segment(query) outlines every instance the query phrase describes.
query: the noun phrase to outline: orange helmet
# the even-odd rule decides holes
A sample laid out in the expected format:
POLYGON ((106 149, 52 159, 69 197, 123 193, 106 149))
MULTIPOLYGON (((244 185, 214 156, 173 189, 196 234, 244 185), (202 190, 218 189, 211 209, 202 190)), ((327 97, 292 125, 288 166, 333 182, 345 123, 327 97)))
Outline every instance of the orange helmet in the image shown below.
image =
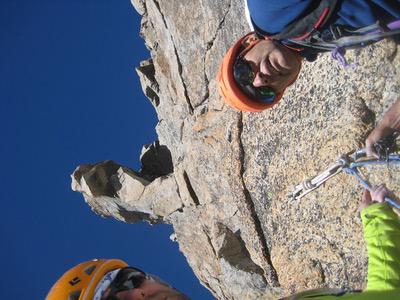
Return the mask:
POLYGON ((46 300, 92 300, 97 285, 108 272, 129 266, 124 261, 116 259, 102 259, 98 260, 94 260, 85 262, 77 265, 66 272, 62 276, 53 286, 47 295, 46 300))
MULTIPOLYGON (((238 56, 246 53, 257 44, 260 40, 253 31, 238 40, 226 53, 221 64, 216 78, 219 85, 219 92, 227 104, 236 109, 241 111, 254 112, 259 112, 266 109, 271 108, 279 102, 283 95, 284 91, 276 94, 273 103, 263 103, 255 100, 242 91, 239 85, 234 78, 233 69, 235 63, 238 56)), ((297 79, 295 78, 292 83, 297 79)))

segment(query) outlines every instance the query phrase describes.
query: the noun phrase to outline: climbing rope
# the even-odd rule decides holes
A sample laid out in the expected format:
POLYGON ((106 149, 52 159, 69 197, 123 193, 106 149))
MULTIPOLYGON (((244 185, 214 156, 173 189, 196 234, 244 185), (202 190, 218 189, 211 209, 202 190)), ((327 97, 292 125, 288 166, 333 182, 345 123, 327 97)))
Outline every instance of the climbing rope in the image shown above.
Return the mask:
MULTIPOLYGON (((365 149, 359 149, 348 154, 342 155, 336 162, 323 172, 311 179, 306 180, 302 183, 296 186, 290 197, 297 200, 303 197, 317 188, 332 177, 342 172, 342 171, 355 177, 366 189, 371 190, 372 186, 366 179, 362 177, 358 169, 359 168, 374 165, 381 165, 400 164, 400 154, 396 153, 398 149, 396 141, 398 134, 398 132, 386 138, 381 140, 374 145, 379 157, 378 159, 359 160, 366 157, 366 153, 365 149)), ((390 205, 400 210, 400 205, 395 200, 385 197, 385 201, 390 205)))

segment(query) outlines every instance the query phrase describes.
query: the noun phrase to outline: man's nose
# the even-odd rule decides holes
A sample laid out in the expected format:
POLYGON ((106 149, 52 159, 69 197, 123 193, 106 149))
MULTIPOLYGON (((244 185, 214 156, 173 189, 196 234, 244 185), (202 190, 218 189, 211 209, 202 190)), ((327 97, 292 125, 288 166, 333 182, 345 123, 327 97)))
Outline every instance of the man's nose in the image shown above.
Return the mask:
POLYGON ((266 86, 268 83, 268 76, 261 73, 262 72, 257 72, 255 77, 253 81, 253 86, 257 87, 266 86))
POLYGON ((136 288, 132 290, 131 289, 129 295, 125 295, 125 298, 122 299, 126 300, 124 299, 135 300, 145 300, 147 299, 147 295, 145 291, 139 288, 136 288))

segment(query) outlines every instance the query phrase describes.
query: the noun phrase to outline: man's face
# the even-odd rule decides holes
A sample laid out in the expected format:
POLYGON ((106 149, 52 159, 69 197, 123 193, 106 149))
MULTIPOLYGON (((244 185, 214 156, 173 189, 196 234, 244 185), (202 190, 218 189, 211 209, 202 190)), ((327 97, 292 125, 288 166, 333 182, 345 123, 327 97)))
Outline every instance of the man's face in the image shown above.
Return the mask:
POLYGON ((300 71, 301 63, 297 53, 281 45, 269 40, 261 40, 244 56, 244 60, 248 62, 255 73, 255 77, 253 84, 255 87, 266 86, 270 87, 278 93, 282 92, 284 89, 294 81, 300 71))
MULTIPOLYGON (((190 300, 189 298, 178 291, 167 286, 163 284, 150 280, 145 280, 142 285, 138 288, 123 291, 116 293, 115 297, 116 296, 118 300, 190 300)), ((107 296, 107 292, 106 292, 103 297, 107 296)))

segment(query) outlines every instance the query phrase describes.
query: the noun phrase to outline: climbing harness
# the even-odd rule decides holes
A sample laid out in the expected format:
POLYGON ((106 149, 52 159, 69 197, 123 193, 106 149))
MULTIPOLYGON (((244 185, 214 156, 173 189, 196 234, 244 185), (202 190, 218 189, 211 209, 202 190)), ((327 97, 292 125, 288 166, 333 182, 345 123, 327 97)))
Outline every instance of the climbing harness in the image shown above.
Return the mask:
MULTIPOLYGON (((330 178, 342 172, 342 171, 355 177, 366 189, 371 190, 372 186, 366 179, 362 177, 358 169, 357 168, 375 165, 379 165, 400 164, 400 154, 396 152, 397 148, 396 141, 398 134, 396 133, 393 135, 377 142, 374 146, 379 156, 379 159, 361 159, 366 157, 366 153, 365 149, 359 149, 343 155, 332 165, 320 174, 296 186, 290 197, 296 200, 300 199, 320 186, 330 178)), ((395 200, 385 197, 385 201, 390 205, 400 210, 400 205, 395 200)))
POLYGON ((347 26, 335 25, 329 26, 329 28, 321 32, 315 32, 310 38, 303 40, 287 39, 288 43, 310 49, 315 49, 321 52, 330 51, 332 58, 338 61, 345 67, 350 66, 345 59, 345 53, 347 49, 352 49, 366 46, 385 38, 400 34, 400 20, 395 21, 385 25, 380 22, 361 28, 355 30, 345 27, 347 26))

